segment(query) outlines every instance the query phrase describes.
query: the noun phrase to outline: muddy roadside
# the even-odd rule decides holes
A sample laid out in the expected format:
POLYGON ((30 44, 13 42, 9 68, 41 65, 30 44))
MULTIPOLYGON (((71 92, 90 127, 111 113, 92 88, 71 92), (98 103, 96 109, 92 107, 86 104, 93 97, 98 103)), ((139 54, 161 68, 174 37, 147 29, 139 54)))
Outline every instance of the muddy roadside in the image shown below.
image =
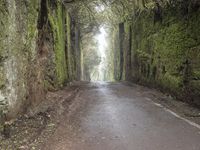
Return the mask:
POLYGON ((38 149, 39 144, 40 145, 47 140, 53 134, 61 119, 63 113, 70 113, 70 111, 75 111, 76 108, 72 107, 74 102, 75 97, 78 96, 79 90, 80 92, 80 87, 75 83, 72 84, 72 85, 64 88, 64 89, 54 92, 48 92, 46 100, 43 102, 37 107, 28 111, 27 113, 14 120, 7 128, 1 131, 0 138, 0 149, 18 150, 22 150, 38 149))

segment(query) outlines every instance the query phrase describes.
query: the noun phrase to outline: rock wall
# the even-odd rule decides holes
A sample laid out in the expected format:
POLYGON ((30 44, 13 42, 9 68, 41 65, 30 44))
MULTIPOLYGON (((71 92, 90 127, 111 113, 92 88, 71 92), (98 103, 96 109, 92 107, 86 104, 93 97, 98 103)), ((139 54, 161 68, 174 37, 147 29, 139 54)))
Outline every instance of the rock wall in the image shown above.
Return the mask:
POLYGON ((119 26, 118 26, 114 28, 112 37, 113 39, 113 45, 114 61, 114 79, 117 81, 122 80, 122 74, 123 70, 122 69, 124 68, 121 68, 123 65, 122 59, 123 55, 122 56, 120 51, 124 49, 121 48, 120 50, 120 38, 122 42, 122 39, 119 33, 119 26))
POLYGON ((124 79, 131 80, 147 85, 159 88, 172 94, 181 100, 200 106, 200 3, 197 1, 180 1, 171 5, 161 6, 157 5, 150 9, 146 9, 136 12, 131 21, 125 21, 124 25, 125 31, 123 50, 124 52, 124 68, 119 70, 124 74, 124 79))
POLYGON ((5 121, 15 117, 19 114, 37 106, 40 102, 44 100, 48 90, 54 90, 73 80, 78 79, 80 56, 80 50, 74 43, 78 46, 79 38, 72 38, 77 33, 78 29, 75 24, 71 24, 72 20, 67 11, 60 1, 44 0, 1 0, 0 3, 0 68, 0 121, 5 121))

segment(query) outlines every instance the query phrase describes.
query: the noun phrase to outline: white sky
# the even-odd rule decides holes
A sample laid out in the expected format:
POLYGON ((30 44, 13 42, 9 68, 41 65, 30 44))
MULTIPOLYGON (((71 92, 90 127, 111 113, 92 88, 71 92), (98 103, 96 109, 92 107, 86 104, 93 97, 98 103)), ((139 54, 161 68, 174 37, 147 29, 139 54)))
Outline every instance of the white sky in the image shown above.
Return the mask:
POLYGON ((103 5, 99 5, 101 6, 96 6, 95 8, 98 13, 103 12, 105 10, 105 6, 103 5))
POLYGON ((102 27, 100 28, 100 32, 95 38, 97 39, 98 45, 98 51, 100 58, 101 56, 101 61, 99 66, 98 67, 98 80, 101 81, 102 81, 104 76, 106 64, 106 52, 105 52, 107 47, 107 43, 106 39, 107 35, 106 31, 104 27, 102 27))
POLYGON ((99 52, 101 57, 105 58, 106 57, 105 52, 105 50, 107 46, 106 35, 107 35, 104 27, 101 27, 100 29, 100 33, 99 36, 98 34, 96 38, 98 42, 98 52, 99 52))

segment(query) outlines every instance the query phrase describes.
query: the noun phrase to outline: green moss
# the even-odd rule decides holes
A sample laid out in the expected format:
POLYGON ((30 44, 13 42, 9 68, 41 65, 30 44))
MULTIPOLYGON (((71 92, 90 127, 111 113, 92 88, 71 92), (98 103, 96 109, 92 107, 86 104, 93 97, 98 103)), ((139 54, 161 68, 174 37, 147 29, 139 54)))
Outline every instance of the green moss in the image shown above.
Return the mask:
POLYGON ((194 79, 199 80, 200 80, 200 70, 196 70, 192 73, 194 74, 192 75, 194 79))
MULTIPOLYGON (((175 13, 176 8, 163 8, 162 13, 162 21, 155 22, 154 17, 153 11, 149 10, 141 12, 140 16, 133 19, 133 23, 132 27, 133 31, 132 48, 132 66, 133 78, 138 79, 143 82, 150 83, 153 85, 157 85, 167 90, 176 95, 180 95, 180 99, 185 97, 184 90, 191 87, 195 84, 195 87, 199 87, 199 83, 200 73, 199 75, 200 67, 200 25, 200 10, 188 14, 188 18, 180 17, 180 12, 175 13), (192 82, 193 84, 187 85, 192 82)), ((192 91, 190 94, 192 95, 192 91)))
POLYGON ((6 84, 6 80, 5 75, 1 69, 0 72, 0 90, 4 88, 6 84))
POLYGON ((138 59, 139 57, 141 61, 143 61, 147 62, 150 58, 151 56, 147 53, 141 50, 137 49, 136 52, 137 57, 138 55, 138 59))
POLYGON ((120 73, 121 75, 120 71, 121 73, 120 66, 120 54, 119 39, 119 31, 118 27, 115 27, 113 31, 113 40, 114 38, 113 43, 113 47, 114 59, 115 57, 114 62, 114 79, 117 81, 121 80, 120 79, 120 73))
POLYGON ((73 57, 71 57, 72 55, 71 50, 72 52, 71 37, 71 19, 69 14, 67 14, 67 19, 66 17, 67 25, 66 23, 67 35, 67 54, 68 58, 67 63, 68 67, 69 77, 71 79, 73 79, 73 75, 74 77, 73 72, 74 69, 73 66, 74 68, 73 63, 73 57))
POLYGON ((62 86, 67 80, 67 66, 65 48, 65 27, 64 20, 65 18, 64 7, 65 6, 61 5, 60 1, 57 1, 57 5, 56 10, 51 10, 49 5, 48 7, 48 18, 50 22, 53 33, 54 41, 55 59, 56 66, 56 70, 58 85, 62 86))
MULTIPOLYGON (((0 90, 4 87, 6 83, 6 79, 4 70, 3 65, 5 57, 4 55, 5 53, 5 46, 4 42, 5 38, 6 31, 5 33, 7 22, 8 24, 7 15, 8 11, 6 7, 5 6, 6 2, 3 0, 0 3, 0 19, 1 17, 0 24, 1 24, 0 27, 0 90)), ((0 115, 0 120, 1 118, 1 113, 0 115)), ((0 110, 1 112, 1 107, 0 110)))
POLYGON ((167 73, 164 75, 160 78, 159 77, 159 81, 164 88, 169 89, 170 89, 171 92, 178 92, 182 86, 183 85, 183 81, 182 77, 178 76, 174 76, 169 74, 170 73, 167 73))

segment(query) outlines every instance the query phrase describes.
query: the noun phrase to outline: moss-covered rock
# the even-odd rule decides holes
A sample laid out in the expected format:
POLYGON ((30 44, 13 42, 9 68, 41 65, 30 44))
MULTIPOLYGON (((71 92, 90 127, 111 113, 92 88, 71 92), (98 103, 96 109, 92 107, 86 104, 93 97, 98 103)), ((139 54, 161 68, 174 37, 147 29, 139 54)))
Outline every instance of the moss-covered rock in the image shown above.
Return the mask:
POLYGON ((51 29, 53 32, 54 45, 55 57, 56 70, 57 80, 59 85, 62 86, 62 84, 66 82, 67 78, 67 63, 65 49, 65 44, 66 40, 65 37, 66 29, 65 22, 66 16, 65 12, 64 7, 61 3, 60 5, 60 1, 58 1, 57 0, 55 8, 51 7, 51 3, 49 6, 48 4, 48 18, 50 22, 51 28, 51 29))
POLYGON ((0 29, 1 34, 0 51, 1 59, 0 63, 1 69, 1 87, 0 92, 1 98, 4 98, 3 102, 7 105, 6 108, 8 109, 7 114, 7 118, 13 117, 24 110, 23 106, 26 104, 27 100, 26 98, 28 94, 27 81, 29 68, 35 56, 36 45, 37 27, 37 10, 39 6, 38 1, 17 1, 13 0, 9 1, 5 0, 0 2, 0 6, 1 12, 0 10, 2 25, 0 29))
POLYGON ((139 14, 134 17, 132 27, 133 31, 132 46, 132 55, 131 59, 132 63, 132 79, 138 81, 142 83, 146 83, 152 86, 158 86, 165 90, 166 90, 183 100, 200 105, 200 93, 198 90, 199 86, 199 77, 200 63, 199 58, 200 50, 199 46, 200 40, 199 38, 200 32, 199 26, 200 22, 200 9, 196 9, 195 11, 188 11, 184 13, 182 5, 176 5, 172 6, 168 5, 163 7, 159 18, 155 18, 155 11, 150 9, 144 10, 139 14))
POLYGON ((15 117, 20 113, 27 111, 37 106, 41 101, 45 99, 46 91, 49 90, 54 90, 62 86, 66 83, 76 78, 77 75, 75 69, 76 64, 76 59, 80 59, 68 51, 72 52, 73 43, 71 44, 73 40, 72 35, 73 32, 71 27, 76 25, 70 25, 71 20, 67 11, 60 0, 56 1, 46 0, 1 0, 0 3, 0 19, 1 17, 0 26, 0 120, 8 120, 15 117))

